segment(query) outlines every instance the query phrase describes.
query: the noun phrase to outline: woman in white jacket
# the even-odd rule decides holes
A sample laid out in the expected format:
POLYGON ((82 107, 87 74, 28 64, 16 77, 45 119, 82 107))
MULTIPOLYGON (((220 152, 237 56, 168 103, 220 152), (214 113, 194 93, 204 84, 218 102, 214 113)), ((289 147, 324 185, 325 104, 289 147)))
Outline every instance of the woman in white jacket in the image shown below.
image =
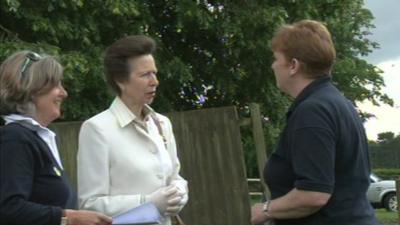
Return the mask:
POLYGON ((117 96, 111 104, 110 108, 84 122, 81 129, 79 137, 78 166, 78 184, 79 204, 81 208, 101 212, 113 216, 150 201, 154 203, 163 216, 162 225, 170 225, 170 215, 175 215, 181 210, 188 200, 187 182, 179 174, 180 164, 177 156, 175 139, 169 119, 155 112, 149 105, 154 99, 159 82, 157 78, 157 70, 153 56, 156 47, 154 42, 150 37, 140 36, 128 36, 117 41, 107 48, 104 60, 104 65, 107 81, 110 87, 116 92, 117 96))

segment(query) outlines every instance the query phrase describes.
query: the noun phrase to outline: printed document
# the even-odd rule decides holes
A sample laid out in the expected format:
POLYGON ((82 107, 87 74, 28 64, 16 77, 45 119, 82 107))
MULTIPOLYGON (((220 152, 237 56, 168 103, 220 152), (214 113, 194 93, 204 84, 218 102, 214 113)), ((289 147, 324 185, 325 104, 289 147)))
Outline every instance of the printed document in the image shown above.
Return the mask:
POLYGON ((131 209, 125 212, 114 217, 113 218, 113 224, 116 225, 141 225, 160 224, 161 219, 162 217, 159 212, 155 205, 151 203, 146 203, 131 209))

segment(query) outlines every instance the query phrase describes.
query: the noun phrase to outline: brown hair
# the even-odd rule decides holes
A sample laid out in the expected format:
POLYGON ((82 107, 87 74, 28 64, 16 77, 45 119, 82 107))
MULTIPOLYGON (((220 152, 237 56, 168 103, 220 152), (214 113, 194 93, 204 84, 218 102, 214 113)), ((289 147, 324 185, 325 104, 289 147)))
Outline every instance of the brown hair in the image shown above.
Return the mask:
POLYGON ((311 20, 303 20, 290 25, 284 25, 276 32, 272 40, 272 51, 279 51, 283 53, 288 61, 294 58, 300 61, 301 65, 300 69, 310 78, 317 78, 323 76, 330 75, 335 60, 336 54, 331 35, 327 28, 320 22, 311 20))
POLYGON ((104 65, 106 80, 109 86, 119 95, 121 94, 121 90, 117 84, 117 82, 123 82, 128 80, 131 70, 128 61, 133 58, 154 53, 156 48, 155 42, 152 38, 142 35, 135 35, 131 36, 128 36, 116 41, 110 46, 106 50, 104 60, 104 65))
POLYGON ((17 113, 27 115, 33 115, 35 112, 35 106, 33 102, 33 97, 46 93, 61 82, 63 75, 63 68, 55 58, 51 56, 40 56, 36 60, 32 60, 29 62, 28 54, 36 54, 29 51, 21 51, 15 53, 6 59, 0 66, 0 115, 5 115, 13 113, 17 113))

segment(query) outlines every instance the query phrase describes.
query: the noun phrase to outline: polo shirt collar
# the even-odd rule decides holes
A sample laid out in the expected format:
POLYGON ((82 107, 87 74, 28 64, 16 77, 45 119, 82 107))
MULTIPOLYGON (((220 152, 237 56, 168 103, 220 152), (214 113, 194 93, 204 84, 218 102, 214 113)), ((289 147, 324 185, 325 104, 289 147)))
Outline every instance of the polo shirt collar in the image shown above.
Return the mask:
POLYGON ((331 82, 331 80, 332 80, 330 76, 325 76, 315 80, 305 87, 295 99, 291 106, 290 107, 287 113, 287 117, 288 119, 291 114, 297 107, 300 103, 306 99, 311 95, 317 90, 322 87, 325 86, 331 82))
POLYGON ((39 132, 43 132, 48 134, 49 135, 54 137, 55 135, 56 134, 49 129, 48 128, 41 125, 38 122, 32 118, 21 114, 10 114, 2 117, 4 119, 6 124, 14 122, 20 123, 20 124, 33 131, 39 132))
MULTIPOLYGON (((125 104, 119 97, 116 97, 112 103, 110 107, 110 111, 114 114, 120 126, 123 127, 127 126, 129 124, 134 121, 140 121, 140 120, 125 104)), ((143 112, 145 116, 145 121, 146 121, 151 117, 149 116, 155 115, 155 111, 149 106, 148 105, 144 105, 143 112)))

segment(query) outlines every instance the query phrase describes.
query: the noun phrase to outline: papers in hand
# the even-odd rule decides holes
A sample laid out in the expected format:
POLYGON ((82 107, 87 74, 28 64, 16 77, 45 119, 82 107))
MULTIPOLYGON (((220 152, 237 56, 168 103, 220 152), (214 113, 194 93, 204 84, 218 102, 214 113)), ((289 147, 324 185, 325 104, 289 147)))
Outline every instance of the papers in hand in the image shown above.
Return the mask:
POLYGON ((150 203, 146 203, 131 209, 125 212, 114 217, 113 218, 113 224, 116 225, 141 225, 160 224, 161 216, 158 210, 154 204, 150 203))

